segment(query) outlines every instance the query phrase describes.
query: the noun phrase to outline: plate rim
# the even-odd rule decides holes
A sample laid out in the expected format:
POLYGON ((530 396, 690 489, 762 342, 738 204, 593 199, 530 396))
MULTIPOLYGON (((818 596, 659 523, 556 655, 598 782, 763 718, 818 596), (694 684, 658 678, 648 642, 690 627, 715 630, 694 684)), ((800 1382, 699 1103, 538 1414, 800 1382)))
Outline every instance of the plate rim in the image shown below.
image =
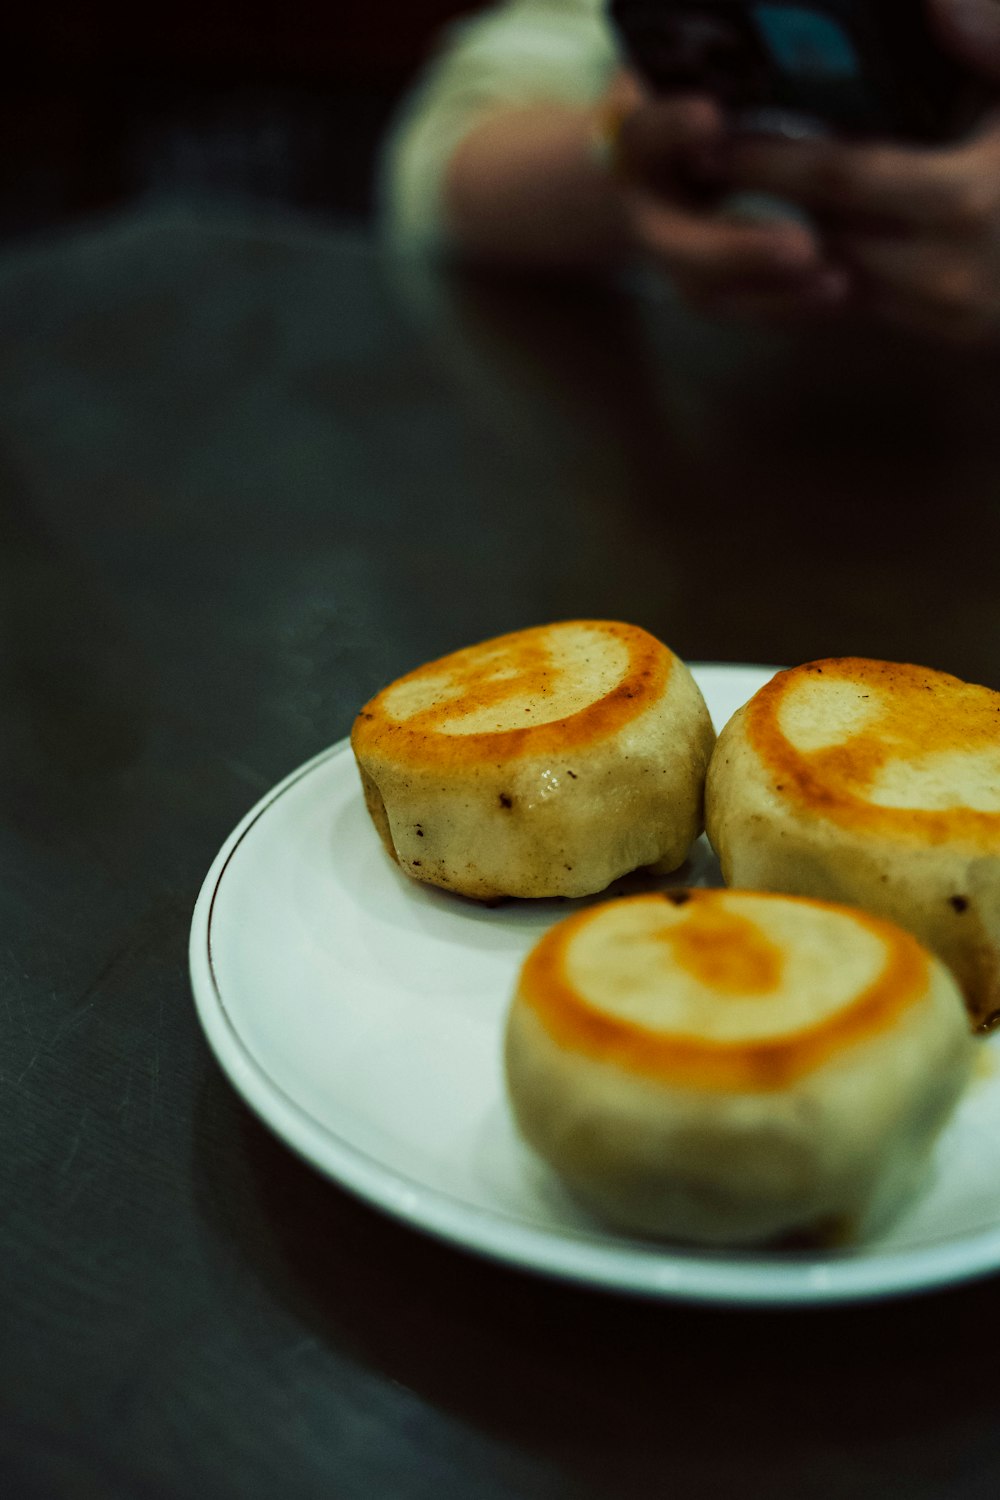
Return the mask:
MULTIPOLYGON (((378 1211, 452 1246, 510 1267, 582 1286, 639 1297, 745 1307, 813 1306, 899 1297, 955 1285, 1000 1270, 1000 1226, 914 1248, 875 1252, 784 1252, 778 1264, 761 1252, 668 1247, 636 1242, 609 1243, 606 1236, 531 1224, 498 1210, 484 1208, 413 1179, 345 1140, 290 1095, 244 1040, 223 995, 212 958, 212 916, 227 866, 251 830, 290 789, 331 761, 350 753, 350 739, 345 736, 304 762, 270 788, 245 814, 220 847, 204 878, 193 910, 188 947, 190 980, 198 1019, 217 1063, 238 1094, 267 1128, 319 1173, 378 1211)), ((781 668, 752 663, 687 663, 695 676, 738 671, 776 672, 781 668)))

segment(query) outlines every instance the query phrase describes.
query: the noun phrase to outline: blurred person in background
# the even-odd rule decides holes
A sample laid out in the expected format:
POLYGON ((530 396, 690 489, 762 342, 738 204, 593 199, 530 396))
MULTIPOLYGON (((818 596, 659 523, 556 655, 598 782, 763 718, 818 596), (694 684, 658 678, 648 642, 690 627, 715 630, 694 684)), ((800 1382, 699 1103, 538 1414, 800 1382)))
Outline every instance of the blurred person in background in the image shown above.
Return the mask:
MULTIPOLYGON (((883 141, 736 139, 727 133, 722 112, 708 96, 653 97, 623 68, 602 0, 509 0, 455 26, 408 102, 384 149, 382 180, 383 222, 391 247, 404 254, 513 268, 590 269, 644 263, 658 269, 688 304, 718 319, 751 319, 781 325, 858 311, 934 336, 979 344, 1000 343, 1000 110, 988 113, 970 137, 945 147, 920 147, 883 141), (781 217, 752 216, 712 206, 743 190, 769 194, 801 212, 781 217)), ((925 0, 939 44, 979 77, 1000 84, 1000 0, 925 0)))

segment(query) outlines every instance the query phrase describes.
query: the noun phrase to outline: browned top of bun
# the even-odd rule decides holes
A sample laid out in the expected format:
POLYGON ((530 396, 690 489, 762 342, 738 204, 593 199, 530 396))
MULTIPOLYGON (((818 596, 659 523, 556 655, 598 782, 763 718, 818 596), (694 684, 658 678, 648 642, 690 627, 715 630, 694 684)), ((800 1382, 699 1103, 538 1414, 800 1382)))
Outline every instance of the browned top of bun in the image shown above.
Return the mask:
POLYGON ((571 620, 513 632, 458 651, 420 667, 386 687, 365 706, 355 722, 351 740, 357 755, 389 755, 395 763, 420 767, 462 767, 582 746, 608 738, 664 695, 675 658, 668 648, 641 628, 620 622, 571 620))
POLYGON ((777 674, 744 709, 746 737, 772 775, 776 792, 846 827, 926 844, 964 840, 981 848, 1000 850, 1000 694, 927 667, 847 657, 814 662, 777 674))
POLYGON ((543 936, 524 963, 517 993, 560 1047, 640 1077, 689 1088, 757 1092, 780 1090, 852 1046, 876 1038, 890 1028, 910 1006, 928 996, 931 958, 910 934, 862 911, 803 898, 721 890, 690 890, 641 895, 591 907, 560 922, 543 936))

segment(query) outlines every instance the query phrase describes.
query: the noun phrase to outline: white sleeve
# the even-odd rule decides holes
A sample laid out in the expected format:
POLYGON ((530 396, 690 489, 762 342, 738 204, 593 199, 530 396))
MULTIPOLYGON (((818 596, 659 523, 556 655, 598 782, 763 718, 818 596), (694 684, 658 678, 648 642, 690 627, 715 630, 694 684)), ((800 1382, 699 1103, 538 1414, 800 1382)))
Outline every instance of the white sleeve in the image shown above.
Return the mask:
POLYGON ((406 253, 433 253, 445 248, 441 197, 445 168, 462 137, 480 117, 495 110, 542 102, 584 103, 598 98, 619 58, 604 12, 604 0, 508 0, 471 19, 459 22, 448 30, 441 50, 406 101, 384 144, 380 166, 379 211, 381 225, 390 248, 406 253))

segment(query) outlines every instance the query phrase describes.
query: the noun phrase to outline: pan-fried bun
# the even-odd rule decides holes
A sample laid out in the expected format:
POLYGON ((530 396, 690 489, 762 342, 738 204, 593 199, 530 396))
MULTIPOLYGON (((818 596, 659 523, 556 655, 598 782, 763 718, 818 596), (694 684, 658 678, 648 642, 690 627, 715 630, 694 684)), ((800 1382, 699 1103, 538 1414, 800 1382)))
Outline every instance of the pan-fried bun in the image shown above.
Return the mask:
POLYGON ((509 1095, 521 1133, 585 1204, 626 1231, 719 1245, 762 1243, 791 1232, 877 1228, 920 1183, 934 1140, 967 1081, 976 1047, 952 976, 908 934, 857 910, 796 898, 720 890, 691 890, 639 896, 593 906, 550 928, 525 961, 508 1020, 506 1066, 509 1095))
POLYGON ((637 626, 581 619, 523 630, 475 645, 419 668, 385 688, 360 712, 351 735, 367 805, 387 850, 408 875, 473 898, 579 896, 602 890, 615 878, 644 865, 669 871, 681 864, 701 830, 703 783, 715 736, 703 697, 686 667, 667 647, 637 626))
POLYGON ((973 1023, 986 1028, 1000 1011, 1000 694, 923 667, 849 658, 815 662, 779 674, 733 717, 721 735, 708 776, 706 822, 728 884, 795 893, 855 903, 906 927, 946 962, 960 982, 973 1023))

